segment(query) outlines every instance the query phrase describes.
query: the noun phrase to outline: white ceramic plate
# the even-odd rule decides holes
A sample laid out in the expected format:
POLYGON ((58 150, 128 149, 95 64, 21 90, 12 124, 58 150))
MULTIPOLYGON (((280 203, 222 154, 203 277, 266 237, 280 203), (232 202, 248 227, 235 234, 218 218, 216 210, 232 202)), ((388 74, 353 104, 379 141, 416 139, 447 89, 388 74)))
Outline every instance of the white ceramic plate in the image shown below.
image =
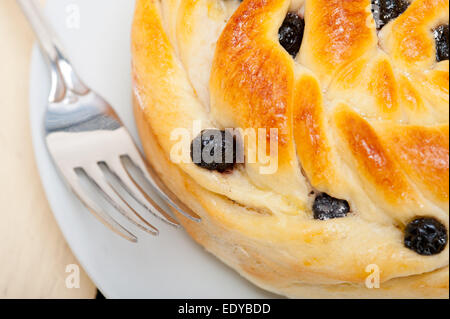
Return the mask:
MULTIPOLYGON (((161 234, 156 238, 133 227, 129 227, 139 238, 139 244, 132 244, 109 231, 89 213, 68 189, 58 175, 47 152, 43 138, 43 116, 49 90, 49 78, 46 66, 38 50, 35 47, 32 58, 30 94, 30 116, 36 159, 47 197, 56 219, 69 245, 84 269, 106 297, 113 298, 264 298, 273 296, 252 285, 192 241, 183 230, 177 230, 165 225, 157 224, 161 234)), ((74 65, 83 80, 111 103, 132 133, 137 138, 131 106, 130 47, 130 29, 135 1, 125 0, 47 0, 46 14, 59 35, 74 65), (77 15, 79 11, 79 28, 77 28, 77 15)))

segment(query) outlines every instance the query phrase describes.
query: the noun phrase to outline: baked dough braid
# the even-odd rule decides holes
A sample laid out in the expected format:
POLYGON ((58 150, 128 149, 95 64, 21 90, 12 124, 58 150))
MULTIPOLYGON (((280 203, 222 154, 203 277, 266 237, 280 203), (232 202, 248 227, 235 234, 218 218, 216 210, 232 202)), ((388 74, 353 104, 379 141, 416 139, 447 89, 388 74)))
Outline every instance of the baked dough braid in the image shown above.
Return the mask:
MULTIPOLYGON (((424 216, 438 220, 447 230, 449 223, 449 60, 437 62, 434 28, 449 22, 449 0, 412 0, 404 12, 377 31, 370 0, 245 0, 241 3, 237 0, 137 0, 132 34, 133 76, 136 120, 144 148, 150 162, 173 191, 203 218, 199 224, 177 215, 189 234, 209 251, 254 283, 268 290, 291 297, 343 298, 448 297, 448 245, 438 254, 424 255, 406 247, 404 241, 405 228, 415 218, 424 216), (275 174, 260 174, 261 163, 245 163, 226 173, 208 170, 191 163, 173 163, 171 153, 175 142, 171 136, 174 130, 184 128, 191 132, 195 121, 201 121, 202 128, 278 128, 278 168, 275 174), (294 59, 280 44, 278 32, 288 12, 294 12, 304 18, 305 26, 301 47, 294 59), (347 217, 322 220, 313 218, 312 206, 316 195, 322 193, 347 201, 351 209, 347 217), (380 269, 380 289, 366 288, 367 266, 374 264, 380 269)), ((246 152, 255 151, 250 144, 245 144, 246 152)))

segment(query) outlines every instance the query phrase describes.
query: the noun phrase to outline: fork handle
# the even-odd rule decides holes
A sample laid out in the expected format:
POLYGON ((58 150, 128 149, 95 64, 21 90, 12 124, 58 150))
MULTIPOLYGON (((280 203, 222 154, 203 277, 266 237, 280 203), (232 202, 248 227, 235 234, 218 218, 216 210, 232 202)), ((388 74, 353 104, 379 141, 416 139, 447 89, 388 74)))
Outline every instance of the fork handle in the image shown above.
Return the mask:
POLYGON ((41 51, 47 60, 50 66, 52 83, 49 99, 50 102, 56 102, 61 101, 65 96, 67 88, 79 94, 86 94, 89 90, 79 78, 75 72, 71 64, 65 55, 61 45, 55 33, 46 20, 34 0, 17 0, 17 1, 36 35, 40 45, 41 51))

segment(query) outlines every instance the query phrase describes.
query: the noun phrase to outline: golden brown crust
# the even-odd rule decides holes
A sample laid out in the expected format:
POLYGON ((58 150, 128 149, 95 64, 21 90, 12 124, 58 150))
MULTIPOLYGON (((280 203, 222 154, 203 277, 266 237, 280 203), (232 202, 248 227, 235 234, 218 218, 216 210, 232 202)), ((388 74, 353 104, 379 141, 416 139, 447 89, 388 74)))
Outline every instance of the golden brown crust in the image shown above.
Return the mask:
POLYGON ((416 66, 429 66, 435 63, 435 48, 434 41, 431 30, 439 24, 444 22, 448 23, 449 0, 417 0, 412 2, 404 14, 401 15, 388 26, 382 30, 383 34, 382 39, 389 34, 389 40, 383 42, 384 47, 391 55, 395 61, 404 65, 410 68, 416 66))
POLYGON ((416 6, 423 4, 426 11, 417 16, 421 21, 411 34, 428 39, 433 35, 422 31, 449 17, 441 12, 448 7, 448 0, 415 0, 405 13, 385 27, 379 35, 382 48, 377 46, 377 35, 368 0, 246 0, 241 4, 231 1, 197 0, 138 0, 132 31, 133 77, 136 101, 136 120, 146 154, 168 185, 203 218, 199 225, 180 217, 183 224, 193 238, 248 279, 266 289, 293 297, 448 297, 448 247, 438 256, 421 256, 403 246, 402 238, 405 225, 416 216, 434 216, 448 228, 448 61, 434 63, 429 59, 435 52, 426 52, 411 63, 404 62, 408 53, 399 49, 396 24, 405 29, 408 19, 413 19, 416 6), (201 120, 203 127, 279 128, 279 167, 275 174, 261 176, 258 164, 246 163, 228 174, 207 171, 191 163, 171 163, 171 148, 177 142, 171 139, 171 132, 179 127, 191 131, 195 120, 201 120), (292 9, 305 11, 306 31, 301 50, 295 60, 278 44, 277 33, 287 11, 292 9), (347 217, 326 221, 313 220, 310 191, 323 192, 349 201, 353 211, 347 217), (366 267, 374 263, 381 269, 381 289, 365 289, 366 267))
POLYGON ((340 131, 344 140, 347 142, 348 150, 350 151, 357 163, 358 169, 365 179, 372 183, 377 192, 379 192, 379 196, 389 203, 395 205, 405 204, 405 202, 414 201, 415 196, 414 191, 410 186, 399 166, 394 160, 370 124, 354 112, 344 108, 336 112, 336 124, 340 131))
POLYGON ((398 126, 384 127, 382 135, 386 135, 385 144, 391 147, 391 153, 397 157, 397 161, 414 181, 438 203, 448 206, 449 198, 449 144, 448 125, 444 125, 440 127, 426 128, 418 126, 398 126))
MULTIPOLYGON (((211 115, 221 127, 232 127, 266 129, 268 139, 271 128, 277 128, 278 152, 278 174, 262 176, 258 173, 259 165, 247 165, 252 180, 260 187, 267 188, 277 184, 294 204, 299 196, 297 189, 305 192, 304 180, 298 167, 294 144, 292 121, 293 98, 292 94, 294 82, 293 61, 277 42, 273 41, 274 26, 282 22, 283 17, 281 13, 287 9, 288 1, 256 0, 245 6, 240 6, 228 22, 219 39, 217 45, 211 71, 210 89, 211 97, 211 115), (267 18, 267 11, 279 12, 271 18, 267 18), (282 187, 281 183, 287 186, 282 187)), ((295 203, 301 207, 300 203, 295 203)))
POLYGON ((370 9, 371 0, 365 0, 355 1, 347 0, 317 0, 313 1, 307 1, 305 8, 305 20, 311 22, 306 25, 304 40, 304 45, 301 51, 300 57, 302 64, 307 65, 324 81, 344 66, 365 54, 375 49, 377 40, 370 9))
POLYGON ((323 98, 318 83, 314 77, 310 75, 305 75, 296 81, 294 97, 295 104, 294 109, 294 137, 297 147, 297 153, 303 168, 313 186, 320 188, 321 184, 325 188, 329 186, 329 181, 333 180, 332 176, 334 175, 331 149, 326 132, 326 123, 324 123, 324 113, 323 98))

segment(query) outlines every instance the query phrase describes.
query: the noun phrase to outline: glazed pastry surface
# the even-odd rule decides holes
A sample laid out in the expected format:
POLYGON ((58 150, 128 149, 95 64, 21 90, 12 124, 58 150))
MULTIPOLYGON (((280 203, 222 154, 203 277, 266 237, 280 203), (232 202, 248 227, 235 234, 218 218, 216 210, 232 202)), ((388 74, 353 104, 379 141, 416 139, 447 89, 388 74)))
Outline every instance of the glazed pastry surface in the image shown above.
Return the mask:
MULTIPOLYGON (((414 0, 401 4, 397 12, 385 12, 368 0, 188 0, 137 0, 132 32, 133 77, 136 121, 147 157, 173 191, 202 217, 202 223, 195 223, 180 216, 180 221, 194 239, 246 278, 265 289, 291 297, 366 297, 407 298, 448 297, 448 291, 449 159, 449 62, 444 55, 438 32, 449 23, 449 0, 414 0), (189 161, 178 163, 173 162, 174 132, 183 128, 192 133, 198 123, 197 132, 183 142, 188 149, 196 134, 202 129, 251 128, 277 128, 277 171, 262 175, 267 163, 242 163, 225 172, 206 169, 189 161), (419 240, 408 246, 405 235, 418 218, 428 218, 441 226, 441 249, 410 248, 425 244, 419 240), (326 195, 322 205, 336 198, 349 207, 344 214, 317 218, 317 199, 326 195), (380 270, 380 289, 370 289, 365 285, 372 264, 380 270)), ((258 151, 249 143, 245 143, 245 154, 258 151)))

